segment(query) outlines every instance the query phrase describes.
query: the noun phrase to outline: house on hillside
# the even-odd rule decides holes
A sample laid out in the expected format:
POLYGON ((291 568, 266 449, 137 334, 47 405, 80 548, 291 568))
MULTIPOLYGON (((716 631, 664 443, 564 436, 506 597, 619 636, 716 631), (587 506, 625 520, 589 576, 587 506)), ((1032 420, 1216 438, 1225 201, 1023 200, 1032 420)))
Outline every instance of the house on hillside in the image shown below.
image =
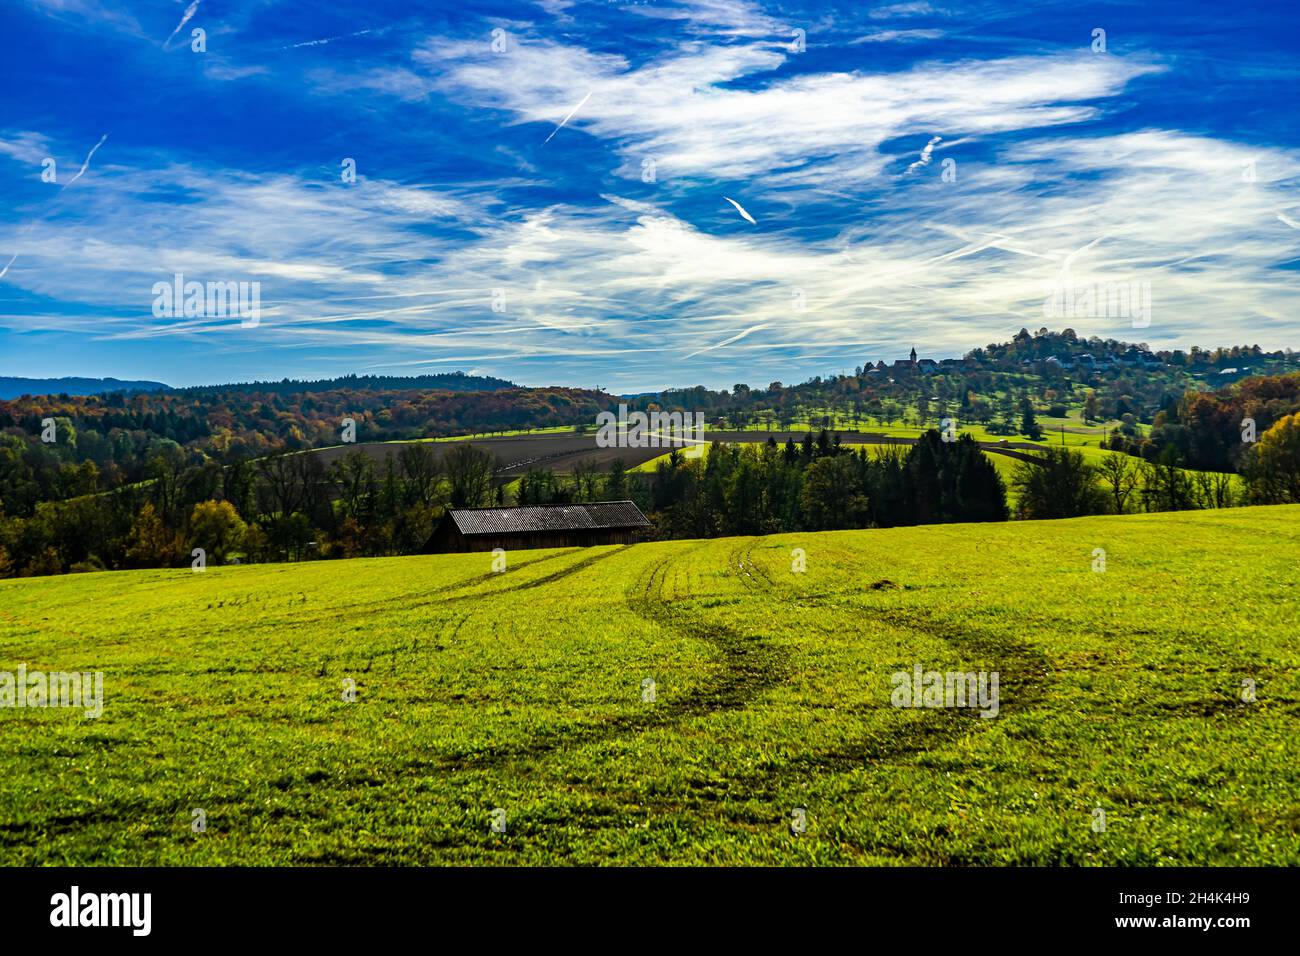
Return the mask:
POLYGON ((580 504, 554 505, 507 508, 450 509, 437 525, 425 549, 426 553, 460 552, 570 547, 633 543, 641 538, 650 527, 650 523, 633 501, 615 501, 580 504))

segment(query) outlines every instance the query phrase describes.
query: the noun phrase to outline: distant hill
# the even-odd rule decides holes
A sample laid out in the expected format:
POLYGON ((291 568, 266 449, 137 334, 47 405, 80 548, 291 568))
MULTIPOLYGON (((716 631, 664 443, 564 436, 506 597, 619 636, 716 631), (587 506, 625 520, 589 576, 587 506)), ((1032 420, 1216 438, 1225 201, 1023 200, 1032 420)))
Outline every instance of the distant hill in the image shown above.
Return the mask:
POLYGON ((132 391, 151 392, 171 389, 167 384, 151 381, 125 381, 112 378, 84 378, 70 377, 38 379, 0 376, 0 401, 28 395, 37 396, 66 394, 72 396, 87 396, 113 392, 132 391))
POLYGON ((397 376, 347 375, 332 379, 314 380, 290 380, 209 385, 167 390, 186 393, 199 392, 251 392, 281 394, 297 394, 348 389, 372 391, 438 390, 458 392, 497 391, 518 387, 515 383, 494 377, 470 375, 458 371, 438 374, 405 377, 397 376))

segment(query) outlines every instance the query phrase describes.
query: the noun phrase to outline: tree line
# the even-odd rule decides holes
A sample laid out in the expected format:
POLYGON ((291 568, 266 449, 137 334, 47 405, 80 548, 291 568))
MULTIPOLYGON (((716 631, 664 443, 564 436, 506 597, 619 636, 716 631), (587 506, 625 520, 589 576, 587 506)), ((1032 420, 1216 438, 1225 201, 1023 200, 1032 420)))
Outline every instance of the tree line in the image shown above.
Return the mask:
POLYGON ((283 453, 259 459, 244 459, 225 466, 173 446, 161 448, 151 460, 146 480, 107 492, 39 503, 27 517, 0 513, 0 577, 125 568, 182 566, 192 563, 199 548, 204 562, 275 561, 417 553, 426 545, 436 520, 449 507, 474 507, 504 501, 494 475, 499 465, 493 456, 467 443, 459 443, 440 456, 425 442, 405 445, 381 464, 357 449, 327 464, 319 453, 283 453))
POLYGON ((340 445, 349 421, 354 434, 372 442, 569 426, 591 421, 615 402, 613 397, 580 389, 502 387, 487 391, 383 391, 348 387, 319 392, 256 391, 253 385, 182 392, 30 397, 0 402, 0 505, 8 515, 31 516, 39 503, 111 490, 148 480, 159 455, 198 456, 218 467, 286 452, 340 445))
POLYGON ((852 448, 826 430, 783 443, 713 444, 697 457, 674 449, 649 472, 627 470, 619 460, 603 470, 586 461, 568 476, 533 467, 507 491, 496 457, 469 442, 456 442, 441 455, 428 443, 406 444, 381 461, 356 448, 327 462, 320 453, 284 453, 220 465, 195 452, 165 445, 152 457, 145 481, 110 491, 39 503, 27 517, 0 513, 0 577, 123 568, 187 566, 200 554, 204 562, 281 561, 420 553, 427 546, 435 524, 447 509, 631 499, 650 517, 656 537, 708 537, 1027 518, 1036 519, 1225 507, 1249 503, 1300 502, 1300 413, 1276 421, 1258 442, 1242 475, 1186 471, 1172 447, 1152 461, 1112 453, 1094 461, 1074 449, 1049 447, 1016 464, 1008 490, 988 454, 967 434, 951 440, 932 428, 911 446, 852 448))
POLYGON ((713 445, 706 456, 692 459, 675 450, 650 473, 628 472, 618 460, 604 472, 587 463, 564 477, 541 467, 529 470, 508 496, 495 457, 469 443, 457 443, 441 456, 426 443, 407 444, 381 462, 357 449, 328 463, 317 453, 285 453, 223 466, 173 446, 159 449, 143 482, 108 492, 39 503, 28 517, 0 514, 0 576, 189 565, 198 548, 204 562, 297 560, 418 553, 426 546, 436 522, 448 508, 632 499, 650 515, 659 537, 702 536, 1007 519, 1006 489, 991 463, 971 438, 945 443, 933 430, 914 446, 874 454, 847 448, 825 431, 798 444, 713 445))

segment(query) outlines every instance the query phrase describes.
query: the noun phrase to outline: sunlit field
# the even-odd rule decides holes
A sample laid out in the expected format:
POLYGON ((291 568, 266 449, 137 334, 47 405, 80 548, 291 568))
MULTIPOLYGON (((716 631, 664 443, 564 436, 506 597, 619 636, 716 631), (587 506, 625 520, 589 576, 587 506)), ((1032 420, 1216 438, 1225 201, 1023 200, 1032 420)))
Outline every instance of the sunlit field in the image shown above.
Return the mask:
POLYGON ((1300 602, 1294 581, 1300 557, 1300 506, 1207 512, 738 538, 509 554, 502 574, 485 553, 0 581, 0 671, 103 671, 104 707, 98 720, 72 709, 0 707, 0 847, 8 864, 902 864, 907 865, 1300 864, 1300 602), (998 673, 997 716, 971 709, 894 707, 892 674, 922 670, 998 673))

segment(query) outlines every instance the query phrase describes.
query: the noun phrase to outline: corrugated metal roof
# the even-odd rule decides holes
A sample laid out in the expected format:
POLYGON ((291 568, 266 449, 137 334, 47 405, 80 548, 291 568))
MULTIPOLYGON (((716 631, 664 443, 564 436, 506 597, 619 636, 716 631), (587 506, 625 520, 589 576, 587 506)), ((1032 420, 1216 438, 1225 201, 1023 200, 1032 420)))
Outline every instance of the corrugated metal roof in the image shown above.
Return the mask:
POLYGON ((501 534, 639 527, 648 527, 650 523, 632 501, 618 501, 582 504, 478 509, 452 509, 449 513, 458 530, 465 535, 501 534))

